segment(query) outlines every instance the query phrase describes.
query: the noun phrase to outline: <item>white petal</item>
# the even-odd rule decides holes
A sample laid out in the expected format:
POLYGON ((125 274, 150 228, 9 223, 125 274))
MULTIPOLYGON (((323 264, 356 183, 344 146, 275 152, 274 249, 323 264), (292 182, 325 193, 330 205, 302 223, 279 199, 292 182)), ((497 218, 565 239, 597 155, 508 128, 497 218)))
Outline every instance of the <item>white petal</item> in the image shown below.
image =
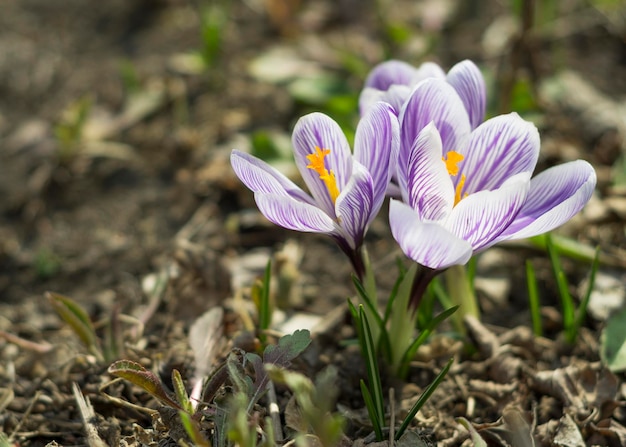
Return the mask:
POLYGON ((230 158, 232 167, 235 173, 246 186, 254 192, 259 192, 267 194, 283 195, 287 195, 307 203, 313 203, 313 199, 294 183, 277 170, 265 162, 249 154, 237 150, 233 150, 230 158))
POLYGON ((451 68, 447 75, 447 80, 455 89, 463 101, 469 116, 472 129, 476 128, 484 120, 486 105, 486 89, 484 79, 479 69, 472 61, 464 60, 451 68))
POLYGON ((329 234, 338 234, 338 229, 334 221, 325 212, 313 205, 306 204, 288 197, 259 193, 255 193, 255 199, 258 207, 262 214, 269 220, 277 225, 289 229, 304 232, 312 232, 329 234))
POLYGON ((366 230, 369 224, 379 209, 382 202, 378 205, 378 209, 374 209, 374 187, 372 178, 366 169, 356 161, 354 167, 353 176, 348 184, 337 199, 336 206, 336 213, 339 224, 345 231, 349 238, 348 242, 351 248, 354 249, 361 244, 366 230))
POLYGON ((533 124, 524 120, 515 113, 511 113, 493 118, 485 122, 472 132, 467 148, 461 152, 466 158, 459 164, 460 170, 459 179, 461 174, 466 174, 466 179, 463 191, 471 194, 478 191, 495 189, 499 187, 509 178, 519 173, 524 172, 532 173, 537 161, 540 145, 539 133, 533 124))
POLYGON ((445 226, 454 234, 470 243, 475 252, 493 244, 500 234, 506 229, 516 216, 526 199, 529 187, 529 174, 521 173, 510 179, 499 189, 492 191, 483 191, 470 195, 459 202, 453 210, 445 226))
POLYGON ((535 236, 552 230, 566 222, 581 210, 591 197, 596 185, 596 175, 592 166, 585 161, 577 160, 548 169, 531 180, 529 194, 527 199, 516 218, 500 237, 499 240, 517 239, 535 236))
POLYGON ((431 122, 419 134, 411 150, 407 167, 407 202, 417 213, 420 219, 435 221, 443 219, 451 212, 454 204, 454 190, 451 180, 441 156, 442 150, 442 143, 439 134, 431 122))
POLYGON ((354 160, 362 164, 370 174, 374 185, 374 202, 371 208, 379 209, 382 204, 392 173, 390 168, 391 158, 396 157, 399 149, 399 126, 397 118, 387 104, 377 102, 361 120, 357 127, 354 146, 354 160))
POLYGON ((408 206, 396 200, 392 199, 390 203, 390 214, 389 218, 392 234, 404 253, 415 262, 432 269, 444 269, 453 265, 461 265, 468 262, 472 254, 472 248, 470 244, 451 233, 445 228, 437 223, 420 221, 416 213, 408 206))

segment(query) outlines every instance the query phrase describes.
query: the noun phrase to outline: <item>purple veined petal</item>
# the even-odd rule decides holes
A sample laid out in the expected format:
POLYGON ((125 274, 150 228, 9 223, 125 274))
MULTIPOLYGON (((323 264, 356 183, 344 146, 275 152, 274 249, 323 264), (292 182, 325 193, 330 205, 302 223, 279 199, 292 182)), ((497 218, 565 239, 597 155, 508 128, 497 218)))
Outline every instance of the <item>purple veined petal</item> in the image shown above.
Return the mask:
POLYGON ((453 86, 461 98, 468 113, 472 129, 476 128, 484 120, 486 107, 486 89, 484 79, 479 69, 472 61, 465 60, 458 63, 451 68, 447 75, 447 82, 453 86))
POLYGON ((350 248, 354 249, 362 243, 364 234, 369 224, 382 205, 382 200, 378 205, 378 209, 374 209, 374 184, 371 176, 365 167, 359 163, 355 161, 353 175, 349 182, 337 199, 336 204, 336 214, 340 225, 349 238, 347 241, 350 248))
POLYGON ((592 166, 584 160, 577 160, 553 167, 541 173, 531 180, 529 193, 526 201, 515 219, 499 238, 499 240, 519 239, 535 236, 552 230, 566 222, 581 210, 591 197, 596 185, 596 175, 592 166))
POLYGON ((408 205, 393 199, 390 202, 389 218, 392 235, 407 256, 416 262, 432 269, 444 269, 453 265, 461 265, 468 262, 472 254, 472 248, 469 243, 459 238, 437 223, 420 221, 416 213, 408 205))
POLYGON ((339 192, 346 185, 351 175, 352 167, 352 154, 345 135, 337 123, 329 117, 321 113, 311 113, 299 119, 293 131, 292 140, 294 148, 294 155, 296 164, 308 188, 318 205, 334 219, 334 205, 327 188, 317 172, 306 167, 311 163, 306 156, 315 152, 316 148, 331 150, 324 160, 325 168, 334 173, 339 192))
POLYGON ((393 113, 397 116, 400 111, 402 106, 408 97, 412 89, 411 87, 404 85, 391 85, 388 90, 384 91, 379 90, 368 87, 362 90, 359 99, 359 107, 360 115, 364 116, 369 109, 377 102, 384 102, 390 105, 393 109, 393 113))
POLYGON ((462 174, 466 175, 463 191, 471 194, 479 191, 499 188, 505 180, 521 172, 527 172, 532 173, 537 162, 540 146, 539 134, 534 124, 524 120, 516 113, 512 113, 495 117, 485 122, 472 132, 468 146, 461 152, 466 158, 459 164, 460 170, 459 179, 462 174))
MULTIPOLYGON (((359 123, 356 130, 354 148, 354 160, 362 164, 372 177, 374 189, 373 194, 374 199, 373 208, 380 208, 385 196, 386 189, 391 179, 390 161, 392 157, 397 157, 399 146, 399 125, 396 117, 388 104, 380 102, 375 104, 359 123)), ((353 165, 353 176, 355 167, 353 165)))
POLYGON ((314 204, 313 199, 294 183, 277 170, 265 162, 249 154, 237 150, 233 150, 230 158, 232 168, 241 181, 252 191, 261 193, 279 195, 288 195, 296 199, 310 204, 314 204))
POLYGON ((406 169, 407 175, 406 181, 407 185, 406 203, 415 210, 420 220, 438 221, 443 219, 451 212, 454 205, 454 190, 450 176, 442 159, 442 141, 433 123, 429 123, 419 134, 411 150, 406 169))
POLYGON ((366 87, 370 87, 385 91, 392 85, 397 84, 410 86, 414 81, 417 70, 411 65, 403 61, 395 60, 389 60, 376 65, 370 72, 366 79, 364 86, 366 87))
POLYGON ((340 232, 332 218, 319 208, 313 205, 303 203, 289 197, 259 193, 255 193, 255 199, 260 212, 271 222, 279 226, 296 231, 322 233, 332 235, 340 232))
POLYGON ((445 79, 446 75, 444 71, 438 64, 433 62, 428 61, 423 63, 417 68, 415 76, 413 80, 413 85, 425 79, 430 78, 434 78, 445 79))
POLYGON ((413 88, 403 85, 392 85, 385 93, 380 100, 384 102, 389 104, 392 108, 393 112, 397 117, 404 103, 409 96, 413 88))
POLYGON ((419 83, 415 88, 403 106, 399 116, 401 137, 401 146, 399 160, 400 164, 407 163, 408 151, 412 146, 419 132, 432 121, 441 136, 444 153, 453 150, 458 150, 466 144, 471 130, 468 115, 460 98, 452 86, 442 79, 429 78, 419 83))
POLYGON ((446 227, 454 234, 470 243, 475 252, 491 245, 510 224, 515 218, 527 198, 530 181, 530 173, 521 173, 505 181, 501 188, 491 191, 481 191, 464 198, 455 206, 446 223, 446 227))
POLYGON ((361 92, 359 96, 359 110, 360 116, 364 116, 369 109, 376 103, 380 101, 384 101, 384 99, 387 93, 386 91, 380 90, 370 87, 365 87, 361 92))

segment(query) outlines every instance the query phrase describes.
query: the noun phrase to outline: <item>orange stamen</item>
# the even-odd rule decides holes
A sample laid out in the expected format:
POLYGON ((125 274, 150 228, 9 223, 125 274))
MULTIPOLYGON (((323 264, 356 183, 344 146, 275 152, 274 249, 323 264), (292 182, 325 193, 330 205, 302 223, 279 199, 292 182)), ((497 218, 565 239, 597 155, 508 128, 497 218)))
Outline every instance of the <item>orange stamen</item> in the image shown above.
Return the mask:
POLYGON ((328 171, 324 164, 324 159, 326 155, 330 154, 330 149, 322 149, 316 146, 315 148, 315 152, 306 156, 307 160, 311 163, 306 167, 313 170, 318 173, 319 177, 324 183, 329 193, 331 199, 334 204, 339 194, 335 176, 333 171, 328 171))
MULTIPOLYGON (((446 155, 446 157, 442 157, 442 159, 446 165, 446 168, 451 176, 457 176, 459 172, 458 162, 459 163, 464 160, 464 156, 455 151, 449 151, 446 155)), ((455 200, 454 204, 455 206, 459 203, 461 199, 467 197, 467 193, 462 196, 462 190, 466 180, 466 177, 463 173, 455 189, 455 200)))

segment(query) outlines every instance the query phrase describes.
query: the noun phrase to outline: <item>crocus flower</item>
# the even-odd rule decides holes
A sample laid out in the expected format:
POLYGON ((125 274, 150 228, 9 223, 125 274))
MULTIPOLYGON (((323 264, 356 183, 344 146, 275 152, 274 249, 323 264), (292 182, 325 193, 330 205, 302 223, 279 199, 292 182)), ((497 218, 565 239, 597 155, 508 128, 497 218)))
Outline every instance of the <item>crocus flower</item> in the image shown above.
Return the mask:
POLYGON ((465 60, 454 65, 446 74, 440 66, 432 62, 425 62, 417 68, 405 62, 396 60, 390 60, 377 65, 370 73, 366 79, 364 88, 360 94, 359 105, 362 115, 374 102, 381 101, 389 103, 398 114, 415 86, 420 82, 429 78, 433 78, 445 80, 454 88, 461 99, 469 117, 472 129, 476 127, 484 120, 486 104, 486 91, 484 79, 478 67, 471 60, 465 60))
POLYGON ((513 113, 492 118, 470 132, 469 118, 459 106, 462 102, 454 90, 442 80, 428 79, 417 86, 405 103, 400 115, 401 145, 397 173, 403 201, 392 200, 390 204, 390 223, 393 236, 408 257, 435 273, 452 266, 466 263, 472 255, 502 241, 529 237, 547 232, 563 224, 580 211, 590 198, 597 182, 595 172, 589 163, 579 160, 553 167, 531 179, 539 155, 540 139, 536 126, 513 113))
POLYGON ((355 134, 354 153, 350 150, 346 137, 337 123, 322 113, 313 113, 302 117, 295 126, 292 138, 296 165, 310 193, 306 192, 274 168, 261 160, 243 152, 235 150, 231 155, 231 163, 234 170, 243 183, 255 193, 255 199, 261 213, 271 222, 288 229, 305 232, 323 233, 332 237, 349 257, 358 275, 363 275, 364 269, 360 255, 360 248, 367 228, 381 208, 392 170, 396 167, 389 162, 396 159, 399 146, 399 127, 397 118, 388 104, 380 102, 372 106, 359 123, 355 134))

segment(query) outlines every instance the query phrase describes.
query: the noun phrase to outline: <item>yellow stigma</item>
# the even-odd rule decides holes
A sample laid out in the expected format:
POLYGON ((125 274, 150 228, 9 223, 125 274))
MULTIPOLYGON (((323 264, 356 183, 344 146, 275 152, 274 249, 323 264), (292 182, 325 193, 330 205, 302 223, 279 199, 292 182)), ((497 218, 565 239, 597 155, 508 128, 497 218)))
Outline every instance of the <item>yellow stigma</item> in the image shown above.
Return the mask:
POLYGON ((325 184, 331 199, 334 204, 339 194, 339 190, 338 190, 335 177, 333 171, 328 171, 324 164, 324 159, 326 155, 330 154, 330 149, 322 149, 317 146, 315 148, 315 152, 306 156, 307 160, 311 163, 306 167, 313 170, 318 173, 319 177, 325 184))
POLYGON ((464 185, 466 178, 466 177, 463 173, 460 180, 455 189, 455 200, 454 204, 455 206, 460 202, 462 198, 464 198, 468 196, 467 192, 462 197, 461 195, 462 189, 464 185))
MULTIPOLYGON (((449 151, 446 155, 446 157, 442 157, 442 159, 446 165, 448 172, 451 176, 457 176, 459 172, 458 162, 459 163, 464 160, 464 156, 455 151, 449 151)), ((455 189, 455 200, 454 204, 455 206, 459 203, 462 198, 467 197, 467 193, 462 196, 462 191, 464 184, 466 180, 466 177, 463 173, 455 189)))
POLYGON ((454 176, 458 175, 459 170, 458 163, 464 159, 464 156, 455 151, 449 151, 446 155, 446 157, 442 157, 442 159, 445 163, 448 171, 450 175, 454 176))

